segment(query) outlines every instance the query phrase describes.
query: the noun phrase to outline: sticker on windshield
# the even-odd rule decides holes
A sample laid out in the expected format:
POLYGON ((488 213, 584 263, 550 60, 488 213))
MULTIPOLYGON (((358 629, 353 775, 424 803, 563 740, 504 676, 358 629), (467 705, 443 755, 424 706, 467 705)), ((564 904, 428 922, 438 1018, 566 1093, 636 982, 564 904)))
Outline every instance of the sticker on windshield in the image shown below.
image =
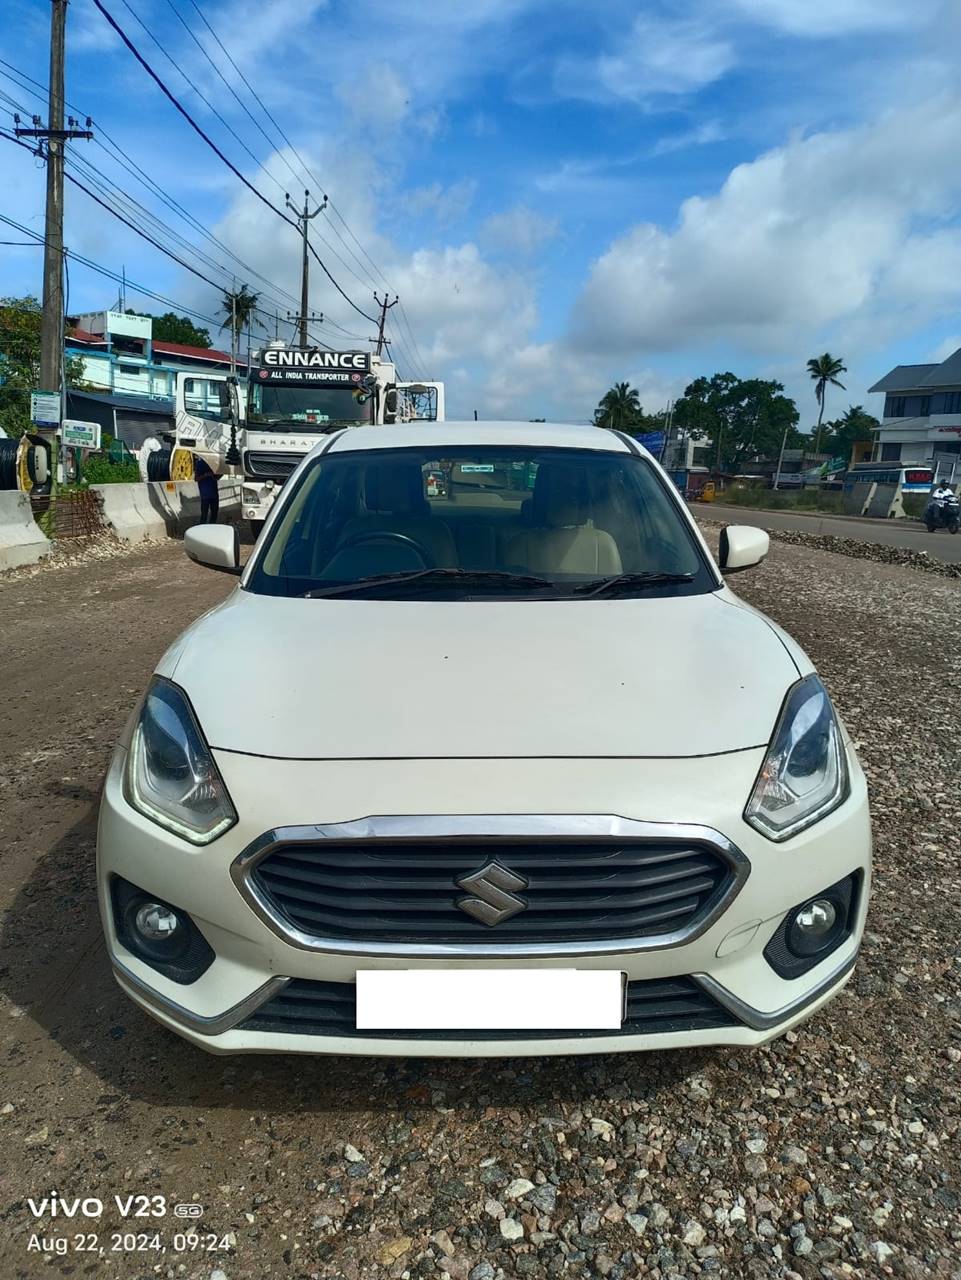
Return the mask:
POLYGON ((325 423, 330 421, 329 415, 313 410, 304 410, 306 411, 291 414, 290 418, 295 421, 301 421, 309 423, 325 423))
POLYGON ((490 473, 494 472, 495 468, 494 464, 465 464, 460 464, 460 471, 465 474, 470 473, 490 473))

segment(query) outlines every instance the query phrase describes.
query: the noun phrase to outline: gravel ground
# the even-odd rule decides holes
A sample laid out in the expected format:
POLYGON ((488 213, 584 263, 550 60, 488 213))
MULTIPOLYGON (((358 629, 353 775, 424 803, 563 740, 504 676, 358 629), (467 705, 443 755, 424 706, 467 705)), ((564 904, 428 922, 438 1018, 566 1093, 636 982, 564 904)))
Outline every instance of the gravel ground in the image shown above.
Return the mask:
MULTIPOLYGON (((961 564, 949 562, 930 556, 928 552, 851 538, 843 538, 830 535, 806 533, 802 531, 771 528, 767 528, 770 539, 798 546, 821 550, 878 563, 900 565, 942 577, 961 578, 961 564)), ((699 518, 699 522, 703 527, 720 528, 722 524, 699 518)))
MULTIPOLYGON (((452 1277, 456 1280, 544 1277, 960 1277, 959 1100, 961 997, 958 742, 951 712, 961 689, 957 582, 908 569, 776 542, 765 565, 736 579, 737 590, 791 630, 815 658, 856 740, 871 783, 876 827, 876 882, 862 958, 847 990, 799 1031, 763 1050, 482 1062, 209 1058, 156 1027, 111 985, 93 903, 93 813, 108 749, 155 659, 186 621, 227 593, 231 581, 187 563, 177 545, 0 581, 6 715, 0 747, 0 847, 3 859, 3 965, 0 969, 0 1127, 4 1156, 0 1185, 4 1278, 50 1273, 215 1280, 452 1277), (45 1218, 46 1237, 98 1230, 107 1254, 41 1258, 26 1249, 34 1223, 25 1198, 48 1196, 54 1187, 65 1197, 147 1193, 205 1205, 203 1223, 226 1247, 205 1255, 108 1252, 116 1212, 81 1227, 45 1218)), ((174 1226, 147 1222, 169 1243, 174 1226)))

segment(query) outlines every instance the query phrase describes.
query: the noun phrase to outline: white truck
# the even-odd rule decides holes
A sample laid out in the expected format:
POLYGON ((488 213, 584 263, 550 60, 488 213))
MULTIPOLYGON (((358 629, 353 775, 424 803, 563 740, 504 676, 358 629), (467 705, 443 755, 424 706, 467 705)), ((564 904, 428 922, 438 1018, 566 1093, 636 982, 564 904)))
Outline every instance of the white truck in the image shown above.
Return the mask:
POLYGON ((347 426, 445 420, 444 384, 440 382, 398 382, 394 364, 368 352, 336 352, 315 348, 298 348, 276 340, 252 355, 246 383, 236 384, 236 398, 232 395, 231 379, 225 375, 178 375, 174 458, 178 447, 202 458, 216 475, 243 469, 242 514, 257 534, 281 486, 321 435, 347 426), (238 450, 231 462, 231 444, 238 450))

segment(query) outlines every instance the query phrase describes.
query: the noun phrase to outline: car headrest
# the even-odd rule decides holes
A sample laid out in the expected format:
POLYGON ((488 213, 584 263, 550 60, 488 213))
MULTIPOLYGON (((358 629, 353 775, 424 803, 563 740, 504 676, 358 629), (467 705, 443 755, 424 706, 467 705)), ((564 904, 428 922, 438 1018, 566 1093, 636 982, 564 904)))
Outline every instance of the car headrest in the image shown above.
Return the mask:
POLYGON ((375 464, 366 467, 364 485, 364 503, 368 512, 415 515, 429 514, 430 507, 425 498, 421 468, 417 465, 387 465, 375 464))
POLYGON ((570 468, 561 468, 541 465, 537 473, 533 498, 533 511, 535 522, 543 526, 559 528, 582 526, 587 522, 589 505, 586 478, 583 474, 570 468))

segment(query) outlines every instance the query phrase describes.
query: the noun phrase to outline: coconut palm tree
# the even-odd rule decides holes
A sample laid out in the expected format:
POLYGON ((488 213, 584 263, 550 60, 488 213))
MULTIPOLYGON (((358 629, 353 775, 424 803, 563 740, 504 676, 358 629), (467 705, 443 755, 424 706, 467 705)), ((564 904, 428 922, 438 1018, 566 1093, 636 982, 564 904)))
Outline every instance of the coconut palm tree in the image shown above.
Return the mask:
POLYGON ((221 302, 221 311, 226 317, 220 328, 220 332, 229 327, 231 332, 231 344, 232 360, 235 365, 239 335, 253 323, 263 326, 256 318, 260 298, 259 294, 251 292, 245 283, 239 289, 225 290, 221 302))
POLYGON ((643 414, 638 391, 626 382, 618 382, 602 397, 595 415, 595 422, 597 426, 623 430, 637 425, 643 414))
POLYGON ((815 392, 819 407, 819 413, 815 441, 814 454, 818 455, 825 405, 825 393, 828 383, 845 389, 844 384, 839 381, 837 375, 848 370, 841 360, 826 352, 821 356, 807 360, 807 369, 810 376, 815 382, 815 392))

